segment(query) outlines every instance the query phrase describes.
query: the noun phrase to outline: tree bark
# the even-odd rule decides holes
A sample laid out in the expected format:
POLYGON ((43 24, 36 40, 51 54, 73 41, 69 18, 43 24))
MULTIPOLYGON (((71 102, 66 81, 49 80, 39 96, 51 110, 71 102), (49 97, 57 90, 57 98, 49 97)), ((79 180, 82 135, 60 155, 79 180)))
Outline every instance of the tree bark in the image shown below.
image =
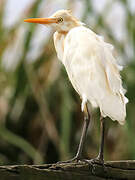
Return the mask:
POLYGON ((128 160, 126 161, 114 161, 106 162, 104 166, 100 164, 96 163, 92 163, 90 164, 83 162, 78 163, 62 164, 55 164, 35 165, 24 165, 4 166, 0 166, 0 180, 52 180, 135 180, 135 161, 128 160))

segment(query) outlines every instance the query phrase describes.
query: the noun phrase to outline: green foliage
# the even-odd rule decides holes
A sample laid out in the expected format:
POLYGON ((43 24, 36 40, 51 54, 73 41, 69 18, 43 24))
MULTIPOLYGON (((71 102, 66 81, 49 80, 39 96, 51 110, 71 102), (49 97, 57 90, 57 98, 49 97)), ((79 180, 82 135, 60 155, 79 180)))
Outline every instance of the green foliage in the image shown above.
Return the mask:
MULTIPOLYGON (((6 28, 3 23, 4 13, 9 13, 4 11, 6 1, 1 1, 0 4, 0 84, 0 135, 1 139, 0 150, 1 164, 26 163, 34 164, 32 163, 54 162, 61 159, 63 160, 71 157, 75 154, 78 144, 81 132, 81 128, 83 121, 83 115, 80 108, 80 101, 79 97, 72 87, 68 79, 64 68, 61 68, 60 64, 57 59, 52 40, 52 32, 48 35, 49 37, 43 44, 38 57, 30 64, 31 60, 28 55, 33 48, 32 43, 34 37, 37 30, 37 26, 32 24, 27 24, 23 23, 23 18, 30 17, 39 17, 43 12, 41 6, 43 2, 42 0, 38 0, 33 2, 25 12, 25 17, 23 16, 11 28, 6 28), (21 49, 17 50, 18 51, 22 51, 17 64, 14 63, 18 57, 18 52, 16 52, 13 62, 13 69, 7 69, 3 65, 3 58, 6 62, 10 61, 10 53, 8 48, 16 43, 19 31, 23 27, 26 31, 22 33, 23 39, 21 49), (7 59, 4 59, 6 50, 8 53, 7 59)), ((125 11, 126 17, 125 22, 126 38, 126 42, 120 41, 117 40, 113 31, 106 22, 105 19, 111 9, 114 2, 116 1, 110 1, 105 8, 103 13, 97 13, 94 8, 92 1, 83 1, 82 3, 84 6, 82 20, 89 26, 91 26, 89 18, 95 19, 91 29, 98 33, 104 34, 107 41, 115 45, 118 53, 123 59, 124 63, 126 65, 122 73, 123 83, 127 90, 127 97, 129 98, 129 102, 127 106, 127 123, 123 127, 107 119, 106 144, 106 159, 116 160, 119 159, 135 159, 135 148, 134 133, 135 123, 134 119, 135 113, 135 98, 134 94, 135 90, 135 62, 135 53, 130 57, 130 52, 126 53, 125 50, 127 47, 127 41, 131 51, 135 52, 135 24, 134 22, 135 16, 129 8, 129 4, 125 1, 117 1, 121 4, 125 11)), ((97 154, 100 134, 99 129, 99 115, 96 110, 93 114, 93 118, 87 140, 87 144, 84 152, 84 156, 94 157, 97 154)), ((70 4, 74 5, 74 1, 70 4)), ((45 7, 44 11, 48 10, 45 7)))

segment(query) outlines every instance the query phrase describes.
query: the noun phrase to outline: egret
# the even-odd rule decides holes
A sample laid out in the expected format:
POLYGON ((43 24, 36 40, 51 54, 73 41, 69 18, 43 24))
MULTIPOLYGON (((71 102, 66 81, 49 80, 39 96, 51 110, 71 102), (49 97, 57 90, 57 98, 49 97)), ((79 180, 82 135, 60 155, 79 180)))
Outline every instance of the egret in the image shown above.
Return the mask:
POLYGON ((120 74, 121 66, 119 66, 116 59, 113 54, 113 46, 105 41, 102 37, 98 35, 90 29, 86 27, 84 23, 80 22, 77 18, 72 15, 71 11, 67 10, 59 10, 48 18, 35 18, 25 19, 24 22, 37 23, 51 26, 55 32, 53 37, 54 41, 54 45, 57 53, 58 58, 63 64, 67 72, 69 78, 74 88, 79 95, 82 101, 81 105, 81 109, 84 113, 84 122, 83 129, 77 153, 75 157, 67 162, 77 161, 82 159, 82 153, 84 144, 86 137, 87 131, 91 117, 90 112, 88 108, 88 103, 90 103, 92 107, 99 107, 101 116, 100 118, 101 126, 101 142, 98 156, 94 159, 100 162, 104 162, 103 152, 104 148, 104 133, 105 129, 104 118, 108 116, 110 118, 117 121, 121 124, 124 124, 126 115, 126 104, 128 100, 125 96, 125 90, 122 85, 122 82, 120 74))

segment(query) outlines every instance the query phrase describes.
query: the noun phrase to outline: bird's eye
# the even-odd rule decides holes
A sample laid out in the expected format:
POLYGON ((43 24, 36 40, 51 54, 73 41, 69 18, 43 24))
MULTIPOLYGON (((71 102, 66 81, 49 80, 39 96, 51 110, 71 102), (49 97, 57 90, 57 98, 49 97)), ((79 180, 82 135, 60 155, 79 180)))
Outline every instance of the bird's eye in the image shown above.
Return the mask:
POLYGON ((61 23, 63 20, 64 19, 60 17, 59 19, 58 17, 58 23, 61 23))

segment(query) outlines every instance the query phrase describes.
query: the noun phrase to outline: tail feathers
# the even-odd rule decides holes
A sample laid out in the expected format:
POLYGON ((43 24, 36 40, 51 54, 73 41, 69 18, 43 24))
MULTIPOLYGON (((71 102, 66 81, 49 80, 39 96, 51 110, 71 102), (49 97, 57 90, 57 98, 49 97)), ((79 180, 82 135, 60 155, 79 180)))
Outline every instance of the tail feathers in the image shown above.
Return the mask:
POLYGON ((102 100, 102 103, 101 101, 99 108, 100 106, 100 110, 103 117, 109 116, 107 117, 110 117, 113 121, 117 120, 122 126, 125 122, 126 114, 126 104, 128 101, 128 99, 124 96, 125 95, 120 93, 116 95, 113 94, 108 97, 107 95, 106 98, 102 100))

